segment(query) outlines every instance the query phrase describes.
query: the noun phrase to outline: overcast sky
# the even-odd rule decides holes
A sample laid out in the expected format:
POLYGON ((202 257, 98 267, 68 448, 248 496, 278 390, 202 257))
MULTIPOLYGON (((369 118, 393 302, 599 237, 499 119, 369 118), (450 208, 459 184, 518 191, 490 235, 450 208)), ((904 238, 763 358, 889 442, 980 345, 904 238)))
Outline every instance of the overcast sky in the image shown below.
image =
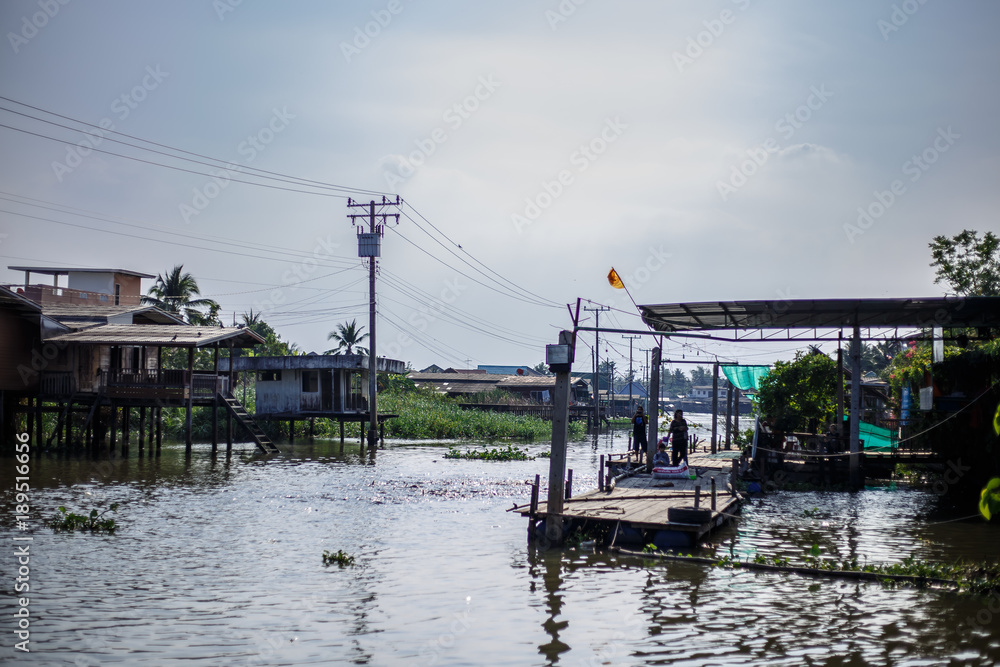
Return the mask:
MULTIPOLYGON (((0 5, 0 96, 0 238, 0 281, 22 281, 7 265, 118 267, 158 274, 180 263, 223 308, 225 321, 252 308, 303 350, 325 351, 327 331, 352 318, 367 327, 367 272, 359 261, 346 196, 369 202, 375 192, 403 196, 402 217, 384 238, 379 281, 379 352, 421 367, 536 363, 570 320, 565 305, 580 298, 620 309, 601 314, 601 325, 642 328, 626 295, 609 287, 606 275, 614 265, 639 304, 717 300, 938 295, 927 245, 934 235, 999 229, 1000 141, 998 94, 1000 5, 990 1, 909 0, 612 2, 601 0, 484 3, 389 0, 350 2, 8 0, 0 5), (102 132, 89 139, 78 120, 163 146, 102 132)), ((722 345, 708 352, 765 363, 795 346, 722 345)), ((616 333, 602 339, 601 353, 627 365, 628 342, 616 333)), ((664 357, 694 358, 696 347, 669 343, 664 357)))

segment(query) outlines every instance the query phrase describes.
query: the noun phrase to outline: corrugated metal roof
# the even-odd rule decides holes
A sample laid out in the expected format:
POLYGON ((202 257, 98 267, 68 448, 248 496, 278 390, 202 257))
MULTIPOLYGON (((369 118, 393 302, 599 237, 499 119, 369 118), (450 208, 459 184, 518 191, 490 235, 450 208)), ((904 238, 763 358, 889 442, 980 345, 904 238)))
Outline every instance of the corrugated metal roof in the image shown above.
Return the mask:
POLYGON ((106 324, 52 337, 48 341, 57 342, 103 345, 153 345, 169 347, 201 347, 232 339, 234 347, 250 347, 265 341, 253 331, 243 328, 199 326, 155 325, 134 324, 130 325, 106 324))
POLYGON ((485 385, 493 385, 503 376, 491 375, 485 373, 477 374, 451 373, 410 373, 407 377, 415 382, 427 381, 438 384, 445 382, 464 382, 475 383, 485 385))
POLYGON ((862 327, 928 327, 933 326, 956 327, 1000 327, 1000 297, 931 297, 923 298, 838 299, 710 302, 646 305, 639 306, 644 321, 660 332, 724 329, 847 328, 856 324, 862 327))
POLYGON ((27 271, 44 275, 65 275, 69 273, 115 273, 143 278, 155 278, 156 275, 138 272, 126 269, 104 268, 53 267, 8 266, 8 269, 18 271, 27 271))
POLYGON ((0 303, 9 305, 23 311, 36 313, 41 312, 42 309, 40 305, 24 296, 15 292, 7 287, 0 285, 0 303))
POLYGON ((164 311, 153 305, 136 305, 78 304, 53 303, 41 305, 44 314, 62 322, 70 320, 91 320, 96 322, 105 321, 109 318, 128 314, 139 315, 156 323, 184 325, 184 320, 177 315, 164 311))

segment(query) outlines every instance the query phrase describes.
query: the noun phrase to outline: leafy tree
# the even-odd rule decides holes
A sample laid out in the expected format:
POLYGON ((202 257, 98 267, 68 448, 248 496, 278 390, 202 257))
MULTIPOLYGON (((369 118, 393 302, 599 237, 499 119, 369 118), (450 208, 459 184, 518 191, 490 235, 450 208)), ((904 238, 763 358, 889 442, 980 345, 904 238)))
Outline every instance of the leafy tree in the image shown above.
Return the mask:
POLYGON ((283 341, 273 328, 263 320, 260 312, 254 313, 252 309, 248 312, 244 312, 241 317, 243 326, 264 338, 265 343, 256 347, 253 355, 258 356, 295 356, 302 353, 297 344, 283 341))
POLYGON ((702 366, 698 366, 691 371, 691 381, 693 386, 704 386, 712 384, 712 373, 706 368, 702 366))
POLYGON ((761 414, 773 419, 775 427, 783 431, 791 431, 804 425, 807 420, 814 419, 822 423, 835 415, 837 401, 837 375, 836 362, 825 354, 816 351, 806 354, 799 352, 793 362, 777 361, 773 369, 762 379, 758 394, 761 414))
POLYGON ((956 294, 963 296, 1000 296, 1000 238, 991 232, 986 232, 981 239, 976 231, 964 230, 959 234, 950 238, 937 235, 929 245, 934 261, 929 265, 936 268, 935 283, 946 282, 956 294))
POLYGON ((550 370, 545 362, 541 362, 535 366, 531 369, 544 375, 551 375, 550 370))
POLYGON ((191 324, 200 325, 219 325, 219 313, 221 306, 212 299, 202 298, 192 298, 200 296, 200 290, 194 277, 189 273, 183 271, 183 265, 178 264, 166 275, 157 275, 155 282, 148 291, 147 295, 142 297, 142 303, 156 306, 165 311, 181 315, 191 324))
POLYGON ((365 348, 360 346, 361 342, 368 337, 368 333, 362 334, 363 326, 359 327, 355 319, 348 323, 337 324, 337 329, 328 333, 327 339, 336 341, 337 345, 323 354, 353 354, 366 355, 369 351, 365 348))
POLYGON ((868 344, 863 344, 861 362, 861 367, 862 373, 873 372, 881 376, 884 376, 892 360, 902 350, 902 343, 899 341, 885 341, 874 345, 868 344))

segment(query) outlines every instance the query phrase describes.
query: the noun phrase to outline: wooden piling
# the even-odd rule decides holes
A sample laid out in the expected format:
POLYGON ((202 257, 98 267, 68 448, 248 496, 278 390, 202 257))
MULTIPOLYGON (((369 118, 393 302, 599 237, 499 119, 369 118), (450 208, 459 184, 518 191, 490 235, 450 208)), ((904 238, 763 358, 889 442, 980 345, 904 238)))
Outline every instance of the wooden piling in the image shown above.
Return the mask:
POLYGON ((716 511, 717 505, 717 493, 716 480, 714 476, 710 477, 711 485, 711 507, 712 511, 716 511))
POLYGON ((156 410, 156 454, 160 456, 162 441, 162 408, 157 407, 156 410))
POLYGON ((573 469, 569 469, 566 483, 565 492, 565 498, 569 500, 572 496, 573 469))
POLYGON ((340 444, 343 446, 345 442, 345 424, 343 420, 339 420, 340 440, 340 444))
POLYGON ((605 455, 601 454, 599 458, 599 465, 598 476, 599 490, 603 491, 605 487, 605 455))
POLYGON ((700 506, 701 489, 701 485, 699 484, 695 486, 695 490, 694 507, 697 508, 700 506))
POLYGON ((145 444, 146 432, 146 406, 140 406, 139 411, 138 440, 138 446, 140 455, 143 453, 145 444))
POLYGON ((122 424, 122 447, 121 452, 123 456, 127 456, 130 442, 130 407, 125 405, 122 409, 123 413, 122 424))

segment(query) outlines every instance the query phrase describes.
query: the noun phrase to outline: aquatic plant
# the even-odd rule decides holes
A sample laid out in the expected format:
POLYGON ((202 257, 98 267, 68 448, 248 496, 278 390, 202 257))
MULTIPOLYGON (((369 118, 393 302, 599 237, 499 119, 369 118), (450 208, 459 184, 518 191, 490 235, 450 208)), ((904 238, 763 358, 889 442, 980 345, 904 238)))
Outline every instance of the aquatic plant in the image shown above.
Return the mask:
POLYGON ((443 458, 452 459, 487 460, 492 461, 518 461, 533 460, 533 458, 524 450, 509 444, 504 448, 498 448, 483 450, 470 450, 460 451, 453 446, 449 448, 449 450, 443 458))
POLYGON ((992 478, 982 490, 979 505, 979 511, 989 522, 994 514, 1000 513, 1000 478, 992 478))
POLYGON ((70 531, 83 530, 92 532, 113 534, 118 526, 113 518, 102 518, 109 512, 116 512, 119 507, 119 503, 113 503, 110 508, 99 513, 97 509, 93 509, 87 516, 70 512, 63 505, 57 508, 59 513, 52 519, 48 521, 47 525, 57 531, 70 531))
POLYGON ((338 550, 335 554, 327 550, 324 550, 322 557, 324 565, 329 565, 336 564, 341 567, 348 566, 353 566, 355 563, 355 558, 342 550, 338 550))

